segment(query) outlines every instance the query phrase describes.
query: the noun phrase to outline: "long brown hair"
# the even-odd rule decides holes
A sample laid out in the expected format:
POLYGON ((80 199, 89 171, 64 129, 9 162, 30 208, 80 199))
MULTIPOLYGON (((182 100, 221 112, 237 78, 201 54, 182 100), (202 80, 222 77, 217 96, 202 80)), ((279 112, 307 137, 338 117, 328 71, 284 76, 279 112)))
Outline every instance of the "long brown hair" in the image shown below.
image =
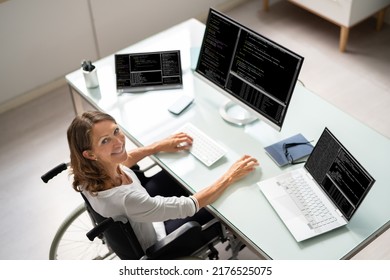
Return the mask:
POLYGON ((97 111, 91 111, 83 113, 81 116, 76 116, 70 125, 67 131, 67 136, 70 153, 70 158, 71 174, 73 174, 73 188, 79 192, 83 189, 91 193, 95 193, 99 191, 104 190, 107 185, 113 183, 111 179, 103 167, 96 161, 88 159, 83 156, 83 151, 90 150, 92 149, 92 129, 95 124, 102 121, 108 120, 116 123, 115 119, 110 115, 97 111))

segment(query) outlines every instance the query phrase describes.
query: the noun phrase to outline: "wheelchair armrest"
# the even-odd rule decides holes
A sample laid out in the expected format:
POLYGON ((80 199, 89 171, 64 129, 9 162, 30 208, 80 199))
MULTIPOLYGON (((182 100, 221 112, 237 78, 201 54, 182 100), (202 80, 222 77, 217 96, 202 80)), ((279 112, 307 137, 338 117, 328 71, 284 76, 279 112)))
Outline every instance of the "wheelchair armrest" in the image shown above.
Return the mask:
POLYGON ((202 230, 206 230, 211 227, 212 227, 216 224, 219 224, 220 226, 220 222, 217 218, 213 218, 213 219, 207 222, 206 224, 202 225, 202 230))
POLYGON ((114 220, 111 218, 107 218, 89 231, 88 231, 86 235, 90 241, 92 241, 98 236, 102 233, 114 223, 114 220))
POLYGON ((203 244, 200 237, 201 227, 199 223, 194 221, 191 221, 184 224, 180 227, 162 239, 157 242, 153 245, 146 249, 146 257, 150 259, 173 258, 190 255, 195 251, 200 248, 203 244))
POLYGON ((92 241, 98 236, 103 233, 116 222, 119 221, 124 224, 129 221, 128 220, 126 217, 122 216, 119 216, 112 218, 113 217, 107 218, 101 222, 89 231, 88 231, 86 235, 90 241, 92 241))

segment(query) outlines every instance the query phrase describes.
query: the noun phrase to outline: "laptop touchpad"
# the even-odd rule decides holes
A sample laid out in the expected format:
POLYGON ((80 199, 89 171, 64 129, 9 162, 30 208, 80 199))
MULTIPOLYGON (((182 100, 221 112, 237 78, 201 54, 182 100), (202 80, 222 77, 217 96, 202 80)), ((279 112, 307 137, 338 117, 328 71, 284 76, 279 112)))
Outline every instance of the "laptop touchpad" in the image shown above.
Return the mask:
POLYGON ((294 218, 298 216, 302 216, 301 212, 292 199, 287 195, 274 199, 274 207, 278 209, 279 214, 281 217, 285 217, 285 219, 289 219, 294 218))

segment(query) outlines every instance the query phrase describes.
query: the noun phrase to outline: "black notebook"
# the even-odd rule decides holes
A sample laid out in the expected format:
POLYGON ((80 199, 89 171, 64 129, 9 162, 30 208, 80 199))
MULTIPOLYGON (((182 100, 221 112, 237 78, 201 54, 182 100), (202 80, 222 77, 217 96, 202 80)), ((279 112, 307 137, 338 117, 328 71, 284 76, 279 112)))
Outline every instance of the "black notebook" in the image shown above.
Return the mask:
POLYGON ((313 145, 301 134, 297 134, 278 142, 264 148, 268 155, 275 161, 278 166, 284 166, 288 164, 292 161, 292 162, 296 162, 306 157, 311 153, 313 149, 313 145))
POLYGON ((146 52, 144 53, 117 54, 115 56, 115 66, 117 90, 119 93, 128 92, 137 92, 163 89, 182 88, 182 74, 180 54, 180 50, 174 50, 172 51, 146 52))

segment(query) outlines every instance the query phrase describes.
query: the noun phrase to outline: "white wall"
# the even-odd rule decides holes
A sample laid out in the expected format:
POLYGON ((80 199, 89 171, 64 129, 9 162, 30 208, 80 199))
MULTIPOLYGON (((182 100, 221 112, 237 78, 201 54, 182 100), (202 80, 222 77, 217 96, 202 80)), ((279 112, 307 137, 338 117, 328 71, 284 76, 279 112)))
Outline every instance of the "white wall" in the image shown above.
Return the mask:
POLYGON ((34 89, 43 87, 47 84, 62 78, 68 73, 79 68, 81 60, 85 58, 93 61, 112 53, 155 33, 190 18, 206 15, 210 6, 227 7, 243 1, 240 0, 113 0, 9 0, 0 2, 0 113, 19 104, 21 100, 27 100, 34 97, 34 89))
POLYGON ((142 0, 117 0, 113 1, 101 0, 93 0, 92 11, 93 9, 94 23, 96 30, 98 44, 101 56, 103 57, 132 44, 183 21, 193 17, 197 18, 203 14, 207 16, 207 13, 210 6, 215 6, 238 1, 214 0, 142 0))
POLYGON ((35 88, 60 77, 65 73, 77 68, 82 58, 86 57, 97 58, 93 40, 91 24, 86 20, 88 13, 87 1, 73 0, 11 0, 0 4, 0 36, 1 40, 0 47, 0 104, 7 101, 35 88))

